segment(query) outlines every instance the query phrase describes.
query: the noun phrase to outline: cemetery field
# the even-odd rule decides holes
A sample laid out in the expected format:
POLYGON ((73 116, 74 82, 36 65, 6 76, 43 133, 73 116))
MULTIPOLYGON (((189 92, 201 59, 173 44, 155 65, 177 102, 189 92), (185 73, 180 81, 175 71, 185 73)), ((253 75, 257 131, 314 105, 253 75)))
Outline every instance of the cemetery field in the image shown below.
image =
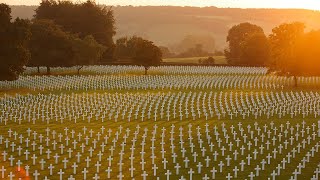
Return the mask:
POLYGON ((143 75, 144 69, 137 66, 91 66, 82 68, 83 75, 71 74, 77 70, 70 68, 58 68, 52 69, 54 76, 35 76, 36 68, 29 68, 19 80, 11 82, 0 82, 0 179, 165 179, 317 179, 320 172, 320 120, 320 98, 319 93, 320 77, 298 77, 298 88, 293 88, 294 81, 292 77, 268 76, 266 68, 230 67, 211 67, 163 66, 151 68, 147 76, 143 75))

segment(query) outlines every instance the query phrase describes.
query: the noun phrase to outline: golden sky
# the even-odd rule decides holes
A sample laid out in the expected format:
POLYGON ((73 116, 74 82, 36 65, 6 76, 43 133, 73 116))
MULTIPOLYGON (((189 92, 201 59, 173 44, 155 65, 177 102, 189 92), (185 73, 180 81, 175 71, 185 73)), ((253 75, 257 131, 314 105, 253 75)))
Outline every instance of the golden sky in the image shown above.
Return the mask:
MULTIPOLYGON (((135 6, 146 5, 162 5, 185 6, 197 6, 202 7, 207 6, 228 7, 251 8, 299 8, 307 9, 320 10, 320 0, 96 0, 97 3, 111 5, 131 5, 135 6)), ((1 3, 6 3, 12 5, 35 5, 39 4, 41 0, 0 0, 1 3)), ((75 1, 79 1, 79 0, 72 0, 75 1)), ((85 0, 80 0, 81 1, 85 0)))

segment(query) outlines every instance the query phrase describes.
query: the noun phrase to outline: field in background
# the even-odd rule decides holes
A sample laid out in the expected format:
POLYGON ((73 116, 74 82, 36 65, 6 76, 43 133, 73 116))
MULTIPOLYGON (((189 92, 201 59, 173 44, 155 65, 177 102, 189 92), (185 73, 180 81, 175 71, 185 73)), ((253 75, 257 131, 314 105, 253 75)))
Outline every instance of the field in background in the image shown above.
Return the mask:
MULTIPOLYGON (((163 62, 172 63, 179 63, 183 64, 184 63, 199 63, 199 59, 208 58, 206 57, 191 57, 187 58, 169 58, 163 59, 163 62)), ((213 57, 215 60, 215 64, 227 64, 227 62, 225 56, 213 56, 213 57)))

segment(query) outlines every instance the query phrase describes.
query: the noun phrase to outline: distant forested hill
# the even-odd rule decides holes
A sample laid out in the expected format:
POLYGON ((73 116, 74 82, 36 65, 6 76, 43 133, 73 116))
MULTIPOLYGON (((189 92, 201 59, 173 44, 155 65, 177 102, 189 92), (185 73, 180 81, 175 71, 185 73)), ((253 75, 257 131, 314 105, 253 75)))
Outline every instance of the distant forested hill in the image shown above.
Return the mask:
MULTIPOLYGON (((270 33, 272 28, 282 23, 287 22, 298 21, 305 22, 309 29, 320 29, 320 11, 289 9, 246 9, 224 8, 208 7, 204 8, 192 7, 176 7, 166 6, 156 7, 148 6, 134 7, 130 6, 122 7, 118 7, 114 7, 117 25, 117 37, 128 35, 139 35, 154 41, 159 45, 170 46, 177 44, 182 40, 184 36, 191 34, 196 35, 209 35, 214 37, 216 41, 216 47, 219 49, 223 49, 226 45, 225 40, 228 29, 235 24, 243 22, 251 22, 263 27, 266 33, 270 33)), ((13 17, 32 18, 36 6, 12 6, 13 17)))

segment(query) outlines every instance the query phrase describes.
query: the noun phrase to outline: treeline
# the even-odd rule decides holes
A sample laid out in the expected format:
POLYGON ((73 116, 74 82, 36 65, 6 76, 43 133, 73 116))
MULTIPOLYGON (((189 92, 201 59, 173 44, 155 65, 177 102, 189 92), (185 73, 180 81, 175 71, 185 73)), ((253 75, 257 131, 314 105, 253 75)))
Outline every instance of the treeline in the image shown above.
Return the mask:
MULTIPOLYGON (((197 7, 187 7, 161 6, 157 7, 149 6, 142 6, 138 7, 134 6, 115 6, 113 8, 115 17, 117 18, 117 33, 115 37, 118 38, 128 35, 136 35, 148 38, 157 44, 169 47, 171 51, 176 54, 181 53, 172 48, 183 39, 187 35, 212 35, 215 39, 215 45, 218 49, 222 49, 226 46, 225 39, 230 26, 244 22, 256 23, 262 26, 265 32, 271 32, 272 28, 284 22, 289 22, 298 21, 306 23, 307 27, 312 29, 316 29, 320 28, 320 12, 312 10, 292 9, 247 9, 225 8, 205 7, 201 8, 197 7)), ((13 13, 13 17, 28 18, 32 18, 35 10, 38 6, 12 6, 13 13)), ((207 46, 205 44, 204 46, 205 51, 207 46)))
MULTIPOLYGON (((37 67, 40 74, 40 66, 47 66, 47 74, 50 74, 50 67, 65 67, 78 66, 78 74, 84 65, 94 65, 102 62, 105 63, 116 61, 122 54, 121 47, 117 47, 113 40, 116 31, 114 14, 112 8, 98 5, 94 2, 89 0, 82 3, 73 3, 69 1, 43 0, 36 10, 33 20, 23 20, 18 18, 12 23, 11 10, 9 6, 4 4, 0 4, 0 57, 1 65, 0 80, 15 80, 22 73, 26 66, 37 67)), ((145 66, 146 70, 152 65, 158 65, 162 59, 162 54, 159 48, 150 41, 137 37, 133 37, 125 43, 130 44, 130 53, 127 57, 135 64, 145 66)))
POLYGON ((256 25, 248 23, 244 23, 234 26, 230 29, 227 37, 227 41, 229 44, 228 49, 225 50, 225 54, 228 61, 228 64, 238 66, 238 65, 245 66, 268 66, 271 72, 279 75, 294 76, 295 78, 295 86, 297 86, 297 81, 296 76, 313 76, 320 75, 320 30, 313 30, 305 33, 305 24, 298 22, 294 22, 292 23, 285 23, 273 28, 272 33, 267 37, 262 28, 256 25))

